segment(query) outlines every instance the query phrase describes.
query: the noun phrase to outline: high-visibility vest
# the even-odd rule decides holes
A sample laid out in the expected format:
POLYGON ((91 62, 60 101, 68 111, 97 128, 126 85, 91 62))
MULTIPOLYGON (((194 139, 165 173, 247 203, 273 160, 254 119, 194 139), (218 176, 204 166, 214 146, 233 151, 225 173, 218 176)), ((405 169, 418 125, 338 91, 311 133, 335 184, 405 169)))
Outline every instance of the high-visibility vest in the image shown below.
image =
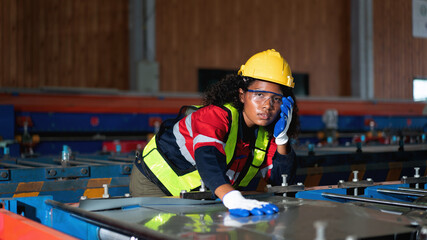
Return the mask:
MULTIPOLYGON (((198 171, 195 168, 190 171, 178 173, 168 164, 169 160, 157 148, 157 140, 158 136, 156 134, 149 142, 143 150, 142 161, 137 159, 136 164, 141 166, 144 171, 166 194, 174 196, 179 196, 182 190, 191 191, 201 186, 201 178, 198 171)), ((268 133, 261 125, 258 130, 257 138, 255 142, 255 147, 252 162, 245 172, 241 172, 236 182, 234 183, 234 187, 246 187, 258 172, 260 167, 264 161, 269 143, 268 133)), ((231 125, 229 135, 225 147, 227 167, 231 166, 234 155, 238 137, 239 111, 230 104, 226 104, 223 106, 230 110, 232 117, 231 125)))

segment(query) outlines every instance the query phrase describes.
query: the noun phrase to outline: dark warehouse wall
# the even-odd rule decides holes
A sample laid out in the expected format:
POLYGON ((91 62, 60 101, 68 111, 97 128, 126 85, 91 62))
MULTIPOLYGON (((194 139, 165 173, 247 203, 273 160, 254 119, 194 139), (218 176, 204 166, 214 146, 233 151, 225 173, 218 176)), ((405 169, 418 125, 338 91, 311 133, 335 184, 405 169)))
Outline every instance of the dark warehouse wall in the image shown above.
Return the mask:
MULTIPOLYGON (((237 70, 253 53, 269 48, 275 48, 283 54, 295 73, 308 73, 310 80, 310 96, 331 97, 351 95, 350 72, 351 68, 350 55, 350 0, 306 0, 302 1, 286 0, 279 1, 269 0, 202 1, 196 0, 156 0, 156 56, 159 63, 159 74, 160 90, 167 92, 196 92, 198 88, 198 69, 214 69, 237 70)), ((56 87, 84 87, 129 89, 129 59, 128 0, 0 0, 0 87, 38 88, 47 86, 56 87)), ((412 77, 427 76, 427 40, 412 37, 412 6, 410 0, 373 0, 374 30, 374 97, 381 99, 412 99, 412 77)))
POLYGON ((374 11, 374 61, 375 97, 378 99, 412 99, 412 93, 413 89, 412 80, 416 77, 422 77, 427 78, 427 38, 414 38, 412 35, 412 1, 406 0, 395 0, 391 1, 383 0, 375 0, 373 5, 374 11))
POLYGON ((224 0, 210 1, 201 1, 157 0, 156 36, 157 40, 157 58, 161 66, 160 75, 161 89, 165 91, 197 91, 197 68, 237 69, 254 53, 270 48, 274 48, 282 53, 290 65, 293 72, 308 73, 310 80, 310 96, 345 96, 351 94, 349 77, 350 57, 350 1, 335 0, 319 1, 314 0, 296 1, 255 0, 247 1, 243 0, 233 1, 224 0))
POLYGON ((67 0, 63 1, 53 0, 0 0, 0 87, 38 88, 47 86, 52 87, 88 87, 128 89, 129 82, 128 77, 128 0, 67 0))

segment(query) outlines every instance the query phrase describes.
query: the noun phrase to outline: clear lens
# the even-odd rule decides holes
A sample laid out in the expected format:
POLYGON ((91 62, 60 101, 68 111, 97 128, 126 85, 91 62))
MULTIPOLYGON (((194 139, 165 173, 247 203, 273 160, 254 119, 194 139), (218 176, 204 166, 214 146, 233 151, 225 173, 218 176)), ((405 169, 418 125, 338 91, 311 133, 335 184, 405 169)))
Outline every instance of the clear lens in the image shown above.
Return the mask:
POLYGON ((259 104, 263 104, 268 100, 271 102, 269 103, 275 106, 280 106, 282 103, 282 96, 280 95, 264 91, 251 90, 247 90, 252 94, 252 97, 253 101, 259 104))

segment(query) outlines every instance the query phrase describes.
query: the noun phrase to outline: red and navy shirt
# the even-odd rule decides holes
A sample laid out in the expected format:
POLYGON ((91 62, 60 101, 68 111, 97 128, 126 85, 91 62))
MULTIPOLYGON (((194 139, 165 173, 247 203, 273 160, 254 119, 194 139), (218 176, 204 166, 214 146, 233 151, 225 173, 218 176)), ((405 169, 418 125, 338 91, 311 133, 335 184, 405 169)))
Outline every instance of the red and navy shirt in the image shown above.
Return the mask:
MULTIPOLYGON (((224 107, 209 105, 198 110, 186 116, 174 124, 173 127, 167 128, 163 134, 159 137, 157 145, 158 149, 175 165, 174 168, 184 171, 188 169, 196 167, 200 175, 206 186, 214 192, 216 188, 224 184, 233 184, 238 178, 240 173, 244 168, 251 156, 255 143, 258 127, 248 128, 245 123, 241 111, 239 114, 239 121, 237 141, 235 149, 235 153, 230 166, 227 167, 225 151, 225 146, 230 130, 231 113, 224 107)), ((260 168, 263 177, 272 185, 280 185, 282 182, 281 174, 288 174, 288 179, 292 179, 295 174, 296 164, 294 163, 295 155, 293 149, 288 155, 282 155, 276 152, 277 147, 273 137, 270 141, 266 159, 260 168)))

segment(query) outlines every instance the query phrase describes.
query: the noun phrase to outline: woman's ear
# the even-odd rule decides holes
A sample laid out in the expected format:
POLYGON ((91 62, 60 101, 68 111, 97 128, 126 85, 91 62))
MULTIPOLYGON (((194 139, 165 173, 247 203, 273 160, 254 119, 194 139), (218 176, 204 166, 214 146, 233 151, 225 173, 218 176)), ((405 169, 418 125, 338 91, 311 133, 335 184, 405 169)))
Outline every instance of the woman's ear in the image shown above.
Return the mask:
POLYGON ((241 102, 244 103, 244 92, 240 87, 239 89, 239 97, 241 102))

